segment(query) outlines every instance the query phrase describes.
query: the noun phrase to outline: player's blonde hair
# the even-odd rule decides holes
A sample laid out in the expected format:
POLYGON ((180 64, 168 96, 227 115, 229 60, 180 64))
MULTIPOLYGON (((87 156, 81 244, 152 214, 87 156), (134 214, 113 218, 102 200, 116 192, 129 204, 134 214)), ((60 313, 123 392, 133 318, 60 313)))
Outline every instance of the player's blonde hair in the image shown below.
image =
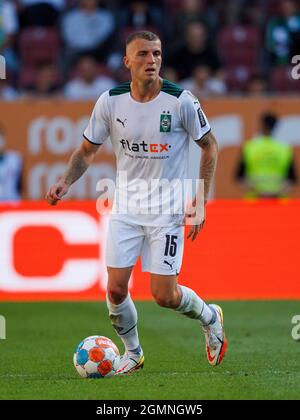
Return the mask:
POLYGON ((144 39, 149 41, 153 41, 160 40, 159 36, 152 32, 148 31, 136 31, 128 36, 126 40, 126 47, 133 41, 136 39, 144 39))

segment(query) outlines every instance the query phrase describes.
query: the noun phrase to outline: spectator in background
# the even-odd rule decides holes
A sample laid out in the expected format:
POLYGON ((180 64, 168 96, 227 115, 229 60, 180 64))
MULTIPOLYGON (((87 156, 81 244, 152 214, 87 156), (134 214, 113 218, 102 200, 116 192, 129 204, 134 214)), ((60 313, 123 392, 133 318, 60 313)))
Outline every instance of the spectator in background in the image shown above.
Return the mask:
POLYGON ((161 70, 161 75, 163 78, 168 80, 174 83, 178 83, 178 75, 175 69, 171 67, 165 66, 163 66, 161 70))
POLYGON ((0 201, 13 201, 20 200, 21 196, 21 184, 23 165, 22 157, 18 152, 6 149, 6 134, 4 128, 0 125, 0 201))
POLYGON ((18 71, 19 64, 14 48, 15 39, 18 29, 18 20, 16 10, 14 4, 11 2, 5 0, 0 3, 0 54, 5 57, 7 70, 9 70, 14 73, 18 71))
POLYGON ((64 94, 67 99, 72 100, 96 100, 103 92, 112 88, 116 85, 116 82, 112 79, 102 74, 99 74, 99 66, 97 62, 93 56, 85 56, 78 59, 77 68, 77 77, 67 83, 64 90, 64 94))
POLYGON ((175 69, 178 73, 180 80, 190 77, 190 76, 195 68, 200 65, 208 67, 212 72, 217 71, 220 67, 220 60, 217 53, 208 40, 208 31, 205 25, 200 22, 190 22, 186 27, 184 43, 174 49, 167 58, 167 64, 175 69))
POLYGON ((19 7, 20 22, 22 27, 27 26, 55 26, 58 20, 59 14, 65 7, 65 0, 16 0, 19 7))
POLYGON ((240 22, 242 25, 246 25, 257 28, 259 30, 263 30, 265 23, 265 14, 263 8, 263 4, 264 3, 259 0, 246 1, 242 6, 240 22))
POLYGON ((290 146, 279 141, 271 135, 277 123, 277 116, 268 113, 261 116, 261 135, 252 139, 244 144, 242 150, 242 158, 236 176, 237 179, 241 184, 246 192, 246 196, 250 197, 269 198, 284 197, 288 192, 290 185, 296 181, 296 177, 294 167, 292 150, 290 146))
POLYGON ((180 84, 183 88, 190 91, 200 100, 207 97, 224 95, 226 93, 227 89, 225 82, 219 77, 213 77, 210 69, 206 66, 199 65, 201 66, 196 66, 193 72, 193 77, 183 80, 180 84))
POLYGON ((174 42, 183 41, 183 39, 186 27, 189 23, 197 21, 205 24, 211 30, 215 27, 216 19, 209 9, 207 9, 206 4, 206 0, 186 0, 182 2, 181 6, 178 11, 175 15, 172 22, 172 26, 170 42, 172 45, 174 42))
POLYGON ((4 101, 11 101, 17 99, 19 95, 18 93, 13 87, 8 84, 7 80, 0 80, 0 99, 4 101))
POLYGON ((121 2, 122 10, 122 14, 120 22, 120 25, 131 28, 128 30, 141 30, 146 28, 150 28, 157 29, 161 33, 163 29, 164 24, 160 2, 155 1, 143 0, 124 0, 121 2))
POLYGON ((79 7, 66 13, 63 17, 61 26, 63 38, 65 42, 66 52, 68 56, 68 60, 71 64, 80 54, 91 54, 100 60, 105 58, 107 52, 108 42, 115 28, 115 23, 114 18, 110 11, 103 9, 104 8, 98 9, 98 0, 80 0, 79 7))
POLYGON ((253 75, 248 81, 246 87, 246 94, 249 96, 263 96, 267 94, 268 93, 267 89, 267 85, 266 81, 263 77, 258 75, 253 75))
POLYGON ((39 65, 36 72, 34 84, 26 89, 24 93, 25 98, 30 99, 61 99, 61 88, 58 81, 59 79, 56 68, 53 63, 44 63, 39 65))
POLYGON ((300 48, 300 16, 297 5, 296 0, 282 0, 280 4, 281 15, 270 19, 267 25, 266 42, 266 46, 271 55, 271 60, 273 64, 282 65, 287 65, 291 63, 291 57, 294 55, 299 54, 300 48))
POLYGON ((119 82, 127 81, 130 76, 129 71, 123 66, 124 47, 124 43, 130 33, 141 30, 148 30, 157 33, 163 38, 168 30, 167 20, 162 10, 163 4, 160 0, 122 0, 119 5, 118 13, 117 13, 116 18, 118 30, 118 35, 115 39, 113 45, 110 44, 110 53, 107 59, 107 65, 114 73, 119 82))

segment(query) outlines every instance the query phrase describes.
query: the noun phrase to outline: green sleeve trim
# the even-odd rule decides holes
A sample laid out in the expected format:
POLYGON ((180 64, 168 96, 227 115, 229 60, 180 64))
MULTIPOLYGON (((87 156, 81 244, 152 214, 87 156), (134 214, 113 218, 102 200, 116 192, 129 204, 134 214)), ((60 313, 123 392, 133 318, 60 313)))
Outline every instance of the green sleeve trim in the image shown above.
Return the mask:
POLYGON ((164 79, 161 91, 169 94, 178 98, 182 93, 184 89, 181 88, 181 87, 174 83, 164 79))
POLYGON ((109 95, 111 96, 115 96, 130 92, 130 82, 126 82, 116 86, 116 87, 109 90, 109 95))

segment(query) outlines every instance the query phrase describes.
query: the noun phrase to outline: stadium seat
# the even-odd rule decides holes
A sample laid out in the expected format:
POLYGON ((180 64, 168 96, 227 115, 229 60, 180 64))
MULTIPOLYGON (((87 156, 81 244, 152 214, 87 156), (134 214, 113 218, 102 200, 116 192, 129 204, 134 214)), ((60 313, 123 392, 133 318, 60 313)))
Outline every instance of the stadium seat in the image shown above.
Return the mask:
POLYGON ((19 77, 19 88, 21 89, 25 89, 33 85, 36 76, 36 72, 35 68, 23 66, 20 72, 19 77))
POLYGON ((292 66, 284 66, 282 67, 276 67, 271 70, 271 85, 272 89, 278 92, 288 93, 295 93, 299 95, 300 89, 300 81, 292 78, 292 66))
POLYGON ((41 63, 46 62, 55 62, 57 61, 60 48, 60 40, 58 31, 54 28, 34 27, 36 28, 27 28, 21 31, 19 44, 21 60, 24 65, 30 66, 34 66, 41 63))
POLYGON ((179 12, 177 11, 180 10, 182 4, 182 0, 165 0, 165 10, 167 10, 170 15, 174 15, 179 12))
POLYGON ((220 30, 218 41, 218 47, 225 67, 232 67, 240 65, 243 66, 257 66, 258 56, 261 46, 261 34, 256 28, 243 25, 237 25, 235 26, 226 27, 220 30))
POLYGON ((227 48, 235 46, 240 47, 249 46, 253 48, 256 48, 260 46, 261 38, 260 34, 257 28, 246 25, 238 25, 234 26, 223 27, 220 31, 219 38, 219 43, 221 47, 227 48))
POLYGON ((271 17, 271 16, 275 16, 280 14, 280 1, 276 0, 267 0, 264 5, 265 9, 266 16, 271 17))
POLYGON ((230 91, 234 92, 238 92, 245 91, 249 81, 251 77, 252 77, 260 73, 257 67, 245 66, 237 66, 235 67, 229 67, 225 69, 225 77, 226 83, 230 91))
MULTIPOLYGON (((98 66, 97 70, 97 74, 100 76, 104 76, 108 77, 113 78, 113 74, 109 67, 103 63, 99 63, 98 66)), ((68 74, 68 80, 71 80, 76 78, 80 76, 78 66, 75 65, 75 66, 71 68, 68 74)))
MULTIPOLYGON (((18 87, 22 90, 31 87, 35 84, 35 81, 38 70, 38 68, 34 66, 23 66, 21 71, 19 75, 18 87)), ((56 83, 61 84, 63 80, 63 76, 62 75, 58 68, 57 69, 56 67, 55 72, 56 83)))
POLYGON ((244 49, 234 48, 234 47, 229 50, 227 50, 224 54, 223 61, 225 65, 225 67, 246 66, 252 67, 257 65, 258 61, 258 54, 257 50, 253 49, 243 48, 244 49))

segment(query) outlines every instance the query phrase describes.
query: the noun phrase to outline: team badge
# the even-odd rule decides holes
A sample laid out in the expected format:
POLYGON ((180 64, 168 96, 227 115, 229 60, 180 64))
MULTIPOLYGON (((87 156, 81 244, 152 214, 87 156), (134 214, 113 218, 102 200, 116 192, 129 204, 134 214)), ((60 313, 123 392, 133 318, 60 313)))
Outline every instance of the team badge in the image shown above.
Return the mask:
POLYGON ((171 130, 171 122, 172 116, 170 114, 166 114, 164 113, 160 115, 160 132, 170 132, 171 130))

